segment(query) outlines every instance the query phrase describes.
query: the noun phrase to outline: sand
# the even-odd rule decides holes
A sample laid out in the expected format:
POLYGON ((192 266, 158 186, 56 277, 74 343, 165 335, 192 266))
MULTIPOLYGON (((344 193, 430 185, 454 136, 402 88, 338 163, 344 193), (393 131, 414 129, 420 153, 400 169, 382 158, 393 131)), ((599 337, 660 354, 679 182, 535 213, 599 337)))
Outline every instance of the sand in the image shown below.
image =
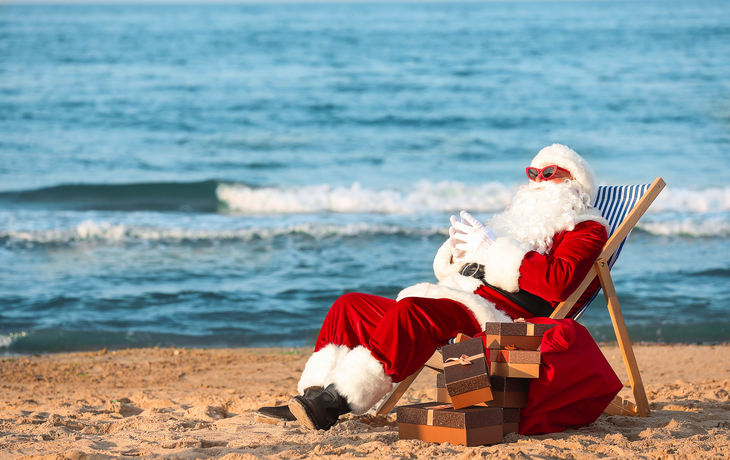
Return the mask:
MULTIPOLYGON (((527 437, 511 434, 499 445, 471 448, 398 439, 395 414, 386 417, 346 416, 328 432, 312 432, 293 422, 278 425, 256 422, 254 412, 261 405, 285 404, 295 392, 297 379, 311 350, 303 349, 191 349, 157 348, 0 358, 0 458, 18 459, 197 458, 245 459, 354 458, 444 458, 464 459, 481 458, 510 459, 543 458, 576 459, 611 458, 713 459, 730 458, 730 345, 642 345, 635 348, 654 414, 647 418, 602 415, 592 426, 550 435, 527 437)), ((435 400, 435 372, 426 369, 405 396, 405 404, 435 400)), ((618 348, 604 344, 603 351, 623 381, 628 384, 618 348)), ((622 396, 630 395, 630 388, 625 385, 622 396)))

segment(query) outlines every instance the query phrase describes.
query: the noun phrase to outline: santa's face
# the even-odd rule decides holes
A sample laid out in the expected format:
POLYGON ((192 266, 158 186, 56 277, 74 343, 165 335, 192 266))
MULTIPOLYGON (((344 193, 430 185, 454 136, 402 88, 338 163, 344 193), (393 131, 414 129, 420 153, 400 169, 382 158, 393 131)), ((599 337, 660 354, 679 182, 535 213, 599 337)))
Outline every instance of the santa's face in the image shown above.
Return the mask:
POLYGON ((568 170, 552 165, 541 169, 530 167, 528 172, 538 171, 539 172, 534 178, 528 173, 530 180, 537 183, 544 182, 561 183, 566 180, 575 180, 568 170), (547 180, 544 176, 548 176, 547 180))
POLYGON ((550 178, 545 180, 539 177, 535 180, 539 182, 545 181, 555 183, 563 183, 566 179, 570 180, 574 180, 570 172, 559 170, 557 170, 550 178))

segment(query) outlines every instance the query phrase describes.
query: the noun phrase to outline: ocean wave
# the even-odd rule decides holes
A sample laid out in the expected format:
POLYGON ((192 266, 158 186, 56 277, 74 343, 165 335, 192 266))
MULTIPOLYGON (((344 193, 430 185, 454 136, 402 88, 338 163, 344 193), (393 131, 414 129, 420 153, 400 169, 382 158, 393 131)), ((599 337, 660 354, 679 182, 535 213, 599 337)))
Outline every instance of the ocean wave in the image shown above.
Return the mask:
POLYGON ((387 189, 378 190, 363 187, 356 181, 351 187, 337 187, 326 184, 310 186, 290 187, 267 187, 255 188, 242 184, 220 184, 217 189, 217 196, 230 212, 244 214, 375 213, 384 214, 409 214, 423 212, 457 212, 462 209, 468 209, 474 212, 495 212, 502 209, 508 205, 516 189, 497 182, 487 183, 476 187, 458 182, 441 182, 437 183, 421 182, 409 190, 387 189))
POLYGON ((26 332, 15 333, 4 336, 0 334, 0 355, 8 356, 25 355, 39 353, 80 351, 105 349, 112 350, 147 347, 209 348, 228 347, 279 346, 289 347, 294 346, 313 345, 318 330, 316 326, 294 324, 290 322, 266 328, 254 328, 243 325, 236 327, 230 327, 223 331, 197 324, 203 334, 186 334, 168 327, 160 326, 150 331, 139 330, 135 331, 100 329, 73 330, 58 328, 33 329, 26 332), (2 341, 3 337, 13 337, 8 343, 2 341))
MULTIPOLYGON (((307 223, 284 225, 277 227, 251 227, 231 229, 193 229, 178 227, 169 228, 137 226, 87 220, 74 227, 32 231, 0 231, 0 247, 13 248, 21 248, 38 245, 45 246, 91 243, 112 244, 132 244, 144 242, 171 244, 242 243, 288 236, 318 239, 369 236, 377 237, 395 235, 422 237, 447 236, 447 226, 408 226, 389 224, 377 224, 362 222, 345 224, 307 223)), ((711 219, 697 220, 682 218, 674 220, 642 221, 637 225, 638 229, 651 236, 676 237, 730 237, 730 218, 726 216, 711 219)))
POLYGON ((79 209, 135 211, 140 210, 173 211, 217 212, 220 204, 215 192, 221 181, 209 180, 197 182, 164 182, 117 184, 72 184, 41 188, 33 190, 0 193, 0 199, 6 200, 24 205, 48 205, 79 209))
POLYGON ((717 187, 700 190, 694 190, 679 188, 666 187, 660 194, 647 212, 654 214, 667 213, 707 213, 730 212, 730 187, 722 188, 717 187))
POLYGON ((241 242, 270 239, 286 235, 296 235, 319 239, 333 237, 350 237, 372 235, 378 236, 399 234, 420 236, 447 235, 446 228, 421 229, 395 225, 358 223, 340 225, 311 223, 295 224, 271 228, 257 227, 234 229, 210 229, 200 230, 181 228, 144 227, 87 220, 71 228, 23 232, 19 231, 10 231, 0 232, 0 243, 4 243, 5 247, 20 247, 29 245, 58 245, 88 242, 132 243, 145 241, 169 243, 241 242))
POLYGON ((27 336, 27 332, 17 332, 19 333, 0 334, 0 349, 4 348, 8 348, 19 339, 27 336))
MULTIPOLYGON (((378 214, 409 214, 438 212, 453 213, 463 209, 478 213, 498 212, 508 206, 519 185, 496 182, 472 185, 456 181, 431 182, 423 181, 408 187, 379 189, 366 187, 357 182, 348 187, 328 184, 293 186, 253 186, 245 183, 209 180, 197 182, 144 183, 130 184, 89 184, 63 185, 26 191, 0 193, 0 200, 9 201, 22 205, 49 205, 84 209, 132 211, 139 210, 209 212, 256 215, 269 214, 373 213, 378 214)), ((649 214, 677 213, 682 214, 730 213, 730 187, 716 187, 700 190, 666 187, 648 210, 649 214)))
MULTIPOLYGON (((289 187, 267 187, 255 188, 244 184, 230 183, 219 184, 216 191, 218 198, 230 212, 245 214, 369 213, 392 214, 408 214, 428 212, 456 212, 463 209, 473 212, 498 212, 508 206, 518 187, 495 182, 474 186, 459 182, 421 182, 408 190, 367 188, 356 182, 351 187, 335 187, 327 184, 311 186, 289 187)), ((695 190, 667 187, 647 211, 651 214, 677 213, 702 214, 724 212, 730 212, 730 188, 710 188, 703 190, 695 190)))
POLYGON ((655 236, 707 237, 718 237, 725 238, 730 237, 730 217, 726 215, 702 219, 693 219, 690 217, 678 217, 674 219, 665 219, 654 221, 639 222, 637 228, 655 236))

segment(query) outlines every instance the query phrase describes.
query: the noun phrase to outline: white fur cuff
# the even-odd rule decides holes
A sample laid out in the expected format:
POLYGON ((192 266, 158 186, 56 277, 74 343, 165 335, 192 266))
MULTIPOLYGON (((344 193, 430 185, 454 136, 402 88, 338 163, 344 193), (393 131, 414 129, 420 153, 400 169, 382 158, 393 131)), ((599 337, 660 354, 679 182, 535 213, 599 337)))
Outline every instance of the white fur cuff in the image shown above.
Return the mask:
POLYGON ((453 273, 459 272, 462 264, 458 263, 453 263, 452 258, 451 246, 448 239, 438 250, 433 262, 433 268, 436 279, 441 280, 453 273))
POLYGON ((372 356, 367 348, 359 346, 352 350, 326 378, 325 385, 334 384, 337 391, 341 396, 345 397, 355 415, 362 415, 375 405, 380 399, 392 390, 393 380, 385 373, 383 364, 372 356))
POLYGON ((598 210, 593 208, 586 210, 584 214, 578 215, 576 218, 576 225, 579 223, 589 221, 594 221, 604 226, 608 235, 612 234, 611 233, 611 227, 609 222, 604 218, 603 218, 598 210))
POLYGON ((487 283, 505 290, 509 292, 517 292, 519 288, 520 267, 524 257, 531 249, 529 245, 518 241, 510 237, 501 237, 496 239, 494 243, 487 253, 484 263, 485 267, 485 274, 484 278, 487 283))
POLYGON ((312 354, 306 364, 297 387, 298 394, 303 395, 305 388, 320 386, 324 387, 325 377, 343 360, 350 350, 349 346, 329 344, 323 348, 312 354))

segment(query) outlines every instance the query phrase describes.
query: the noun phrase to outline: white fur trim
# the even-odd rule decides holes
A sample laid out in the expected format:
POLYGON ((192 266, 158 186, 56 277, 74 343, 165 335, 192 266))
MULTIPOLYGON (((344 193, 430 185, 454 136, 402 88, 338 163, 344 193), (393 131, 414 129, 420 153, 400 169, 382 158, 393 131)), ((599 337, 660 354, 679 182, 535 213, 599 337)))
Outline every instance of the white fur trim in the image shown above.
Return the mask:
POLYGON ((520 267, 525 255, 531 251, 530 245, 520 242, 512 237, 501 237, 496 239, 486 254, 485 260, 483 261, 485 268, 485 274, 484 278, 487 283, 505 290, 509 292, 517 292, 519 288, 520 267))
POLYGON ((433 262, 433 267, 436 278, 440 280, 451 274, 459 271, 462 264, 453 262, 452 257, 451 246, 448 239, 438 250, 433 262))
POLYGON ((417 297, 439 299, 450 299, 458 302, 465 306, 473 315, 482 329, 487 322, 511 322, 512 320, 508 315, 497 308, 495 304, 478 295, 473 293, 481 284, 480 280, 456 274, 452 274, 437 284, 427 283, 421 283, 405 289, 398 294, 397 301, 409 297, 417 297))
POLYGON ((604 226, 608 235, 612 234, 611 233, 611 227, 609 222, 604 218, 603 218, 598 210, 594 208, 592 208, 585 211, 584 213, 577 216, 575 221, 576 225, 582 222, 589 221, 594 221, 604 226))
POLYGON ((451 246, 448 239, 439 249, 434 260, 433 265, 434 273, 439 281, 455 273, 459 273, 464 265, 473 262, 477 262, 476 258, 468 252, 465 257, 457 262, 452 259, 451 246))
POLYGON ((327 376, 326 385, 334 384, 337 392, 346 399, 355 416, 363 414, 371 408, 384 396, 392 390, 393 382, 390 376, 385 374, 383 364, 372 356, 367 348, 358 346, 348 353, 336 368, 327 376))
POLYGON ((306 388, 320 386, 324 387, 325 377, 343 360, 350 350, 349 346, 329 344, 323 348, 316 352, 314 352, 307 362, 300 378, 297 388, 297 390, 301 396, 306 388))
POLYGON ((578 154, 567 146, 559 144, 554 144, 544 148, 535 156, 530 165, 531 167, 540 168, 554 164, 570 171, 572 176, 589 196, 591 200, 589 204, 594 202, 597 194, 597 181, 595 173, 588 163, 578 154))

